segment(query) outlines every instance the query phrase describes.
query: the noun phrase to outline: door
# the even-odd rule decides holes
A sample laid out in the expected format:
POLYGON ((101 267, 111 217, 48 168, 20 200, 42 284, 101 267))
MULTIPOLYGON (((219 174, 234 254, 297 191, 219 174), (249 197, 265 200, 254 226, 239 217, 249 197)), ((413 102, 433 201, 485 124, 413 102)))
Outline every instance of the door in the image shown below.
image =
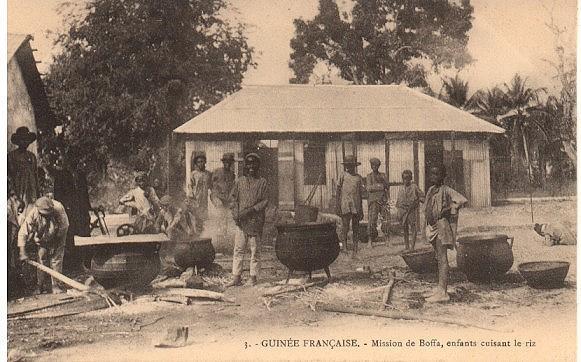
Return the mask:
POLYGON ((428 190, 431 185, 429 179, 429 172, 431 167, 444 164, 444 149, 442 140, 430 140, 424 142, 424 150, 425 180, 424 190, 428 190))

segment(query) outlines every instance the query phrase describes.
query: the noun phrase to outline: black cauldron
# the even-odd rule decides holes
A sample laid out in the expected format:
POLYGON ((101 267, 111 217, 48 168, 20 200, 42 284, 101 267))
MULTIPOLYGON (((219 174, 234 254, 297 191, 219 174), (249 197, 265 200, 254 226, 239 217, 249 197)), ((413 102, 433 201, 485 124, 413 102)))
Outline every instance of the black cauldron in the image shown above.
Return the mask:
POLYGON ((337 258, 340 251, 339 240, 336 231, 335 223, 331 222, 321 223, 310 222, 299 224, 282 224, 276 225, 278 234, 275 246, 276 255, 279 261, 289 269, 289 273, 287 279, 287 283, 293 271, 302 271, 309 272, 309 276, 315 270, 324 269, 329 279, 331 278, 329 267, 337 258))
POLYGON ((91 260, 89 271, 96 281, 104 287, 109 288, 121 286, 146 286, 157 276, 161 268, 159 254, 158 255, 159 244, 145 243, 137 243, 135 244, 121 244, 102 246, 97 248, 91 260))
POLYGON ((190 267, 205 268, 209 268, 212 264, 215 258, 215 250, 211 242, 212 238, 200 238, 189 241, 177 241, 174 251, 174 259, 177 265, 185 269, 190 267))

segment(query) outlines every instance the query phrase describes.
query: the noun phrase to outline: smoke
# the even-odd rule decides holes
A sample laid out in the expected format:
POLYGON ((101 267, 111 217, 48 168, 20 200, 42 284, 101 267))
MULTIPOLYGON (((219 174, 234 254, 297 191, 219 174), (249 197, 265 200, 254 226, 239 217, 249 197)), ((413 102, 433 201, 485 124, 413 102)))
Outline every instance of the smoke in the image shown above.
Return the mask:
POLYGON ((234 239, 237 229, 230 210, 225 208, 217 208, 209 201, 208 217, 210 218, 204 223, 204 229, 199 237, 204 238, 211 238, 214 247, 218 253, 232 254, 234 246, 234 239))

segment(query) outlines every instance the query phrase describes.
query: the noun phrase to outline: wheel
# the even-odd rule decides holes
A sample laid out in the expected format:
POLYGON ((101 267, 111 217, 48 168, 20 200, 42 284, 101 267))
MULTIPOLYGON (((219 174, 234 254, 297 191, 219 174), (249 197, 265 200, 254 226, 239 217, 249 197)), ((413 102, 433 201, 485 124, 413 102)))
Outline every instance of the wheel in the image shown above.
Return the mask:
POLYGON ((117 236, 120 237, 130 235, 135 233, 135 228, 130 224, 123 224, 119 226, 116 231, 117 236))

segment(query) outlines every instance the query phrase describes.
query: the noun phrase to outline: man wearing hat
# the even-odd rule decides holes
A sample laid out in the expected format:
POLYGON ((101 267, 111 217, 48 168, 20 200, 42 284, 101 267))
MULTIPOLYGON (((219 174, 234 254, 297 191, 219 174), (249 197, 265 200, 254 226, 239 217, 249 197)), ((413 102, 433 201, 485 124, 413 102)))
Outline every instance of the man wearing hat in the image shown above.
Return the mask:
POLYGON ((337 191, 337 215, 341 217, 342 221, 341 233, 342 241, 346 246, 350 223, 353 233, 353 243, 352 258, 357 259, 359 236, 359 223, 363 218, 362 198, 364 190, 364 183, 362 178, 356 171, 356 166, 361 165, 354 156, 346 156, 343 161, 344 169, 345 170, 338 180, 337 191))
POLYGON ((234 153, 224 153, 222 158, 223 168, 221 168, 212 172, 212 178, 211 185, 212 183, 211 201, 218 211, 220 215, 219 217, 220 223, 220 230, 219 235, 222 237, 226 237, 228 230, 230 218, 228 214, 229 206, 229 196, 235 181, 235 175, 232 170, 232 166, 235 162, 234 153))
POLYGON ((40 194, 37 164, 37 159, 34 153, 27 150, 30 144, 34 142, 37 138, 35 133, 29 131, 28 127, 19 127, 11 137, 11 142, 18 147, 14 150, 9 152, 7 159, 7 173, 12 182, 12 185, 17 197, 27 205, 34 202, 40 194))
POLYGON ((135 229, 137 233, 149 233, 153 232, 157 212, 159 208, 160 201, 153 187, 149 186, 148 178, 146 173, 140 170, 135 177, 136 188, 132 189, 120 199, 119 203, 122 205, 134 208, 137 212, 137 217, 134 224, 135 229))
MULTIPOLYGON (((42 264, 58 272, 62 272, 62 266, 67 234, 69 226, 69 222, 63 205, 59 202, 46 197, 42 197, 37 200, 26 216, 18 232, 18 246, 20 250, 20 259, 24 261, 29 259, 27 251, 29 247, 36 247, 39 261, 42 264)), ((46 285, 48 281, 47 276, 43 271, 37 271, 37 284, 39 293, 58 293, 63 291, 58 286, 55 279, 52 279, 52 288, 46 285)))
POLYGON ((260 165, 260 158, 258 154, 251 153, 245 156, 245 175, 238 178, 233 187, 230 196, 230 207, 234 219, 239 229, 236 234, 235 239, 232 274, 234 278, 227 286, 236 286, 241 285, 242 264, 246 247, 248 244, 251 252, 250 265, 250 286, 256 285, 258 274, 260 270, 260 246, 261 238, 265 221, 265 212, 268 204, 267 193, 267 183, 265 178, 259 177, 258 173, 260 165))
POLYGON ((387 193, 389 185, 386 175, 383 173, 379 172, 379 168, 382 162, 377 158, 371 158, 370 161, 372 172, 368 174, 365 180, 365 186, 367 191, 368 201, 368 227, 369 247, 372 247, 372 242, 376 241, 378 236, 377 229, 377 224, 379 213, 387 206, 387 193))
POLYGON ((188 197, 191 210, 194 215, 196 232, 201 233, 203 229, 204 223, 208 218, 208 197, 211 186, 211 173, 205 169, 207 160, 205 154, 200 152, 194 152, 192 170, 190 177, 190 183, 188 189, 188 197))

